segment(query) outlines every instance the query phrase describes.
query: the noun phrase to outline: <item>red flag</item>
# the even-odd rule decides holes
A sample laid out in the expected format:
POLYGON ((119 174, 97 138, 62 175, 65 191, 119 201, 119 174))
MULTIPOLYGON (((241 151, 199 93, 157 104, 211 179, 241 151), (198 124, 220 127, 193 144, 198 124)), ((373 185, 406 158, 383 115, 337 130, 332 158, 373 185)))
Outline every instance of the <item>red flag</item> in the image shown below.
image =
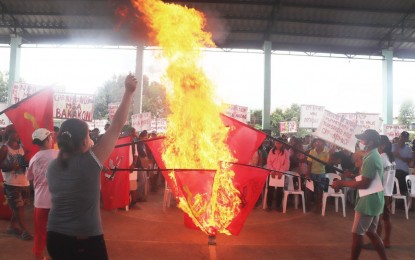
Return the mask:
MULTIPOLYGON (((123 146, 114 149, 108 159, 104 164, 111 172, 101 172, 101 189, 103 204, 103 208, 107 210, 122 208, 129 205, 129 194, 130 190, 129 171, 116 171, 114 175, 112 180, 108 178, 114 173, 111 169, 117 168, 126 169, 130 167, 132 154, 131 153, 131 146, 123 146)), ((124 137, 118 139, 116 145, 131 143, 131 137, 124 137)))
POLYGON ((251 127, 250 126, 228 116, 221 114, 221 119, 225 125, 231 127, 228 137, 227 142, 229 148, 233 155, 238 161, 238 163, 244 164, 248 164, 250 160, 255 152, 266 138, 266 134, 262 132, 251 127))
POLYGON ((50 87, 39 91, 15 104, 1 112, 6 114, 7 116, 14 125, 22 143, 26 151, 26 159, 29 161, 32 156, 39 150, 38 146, 32 144, 32 135, 33 131, 39 128, 45 128, 53 132, 53 91, 50 87))

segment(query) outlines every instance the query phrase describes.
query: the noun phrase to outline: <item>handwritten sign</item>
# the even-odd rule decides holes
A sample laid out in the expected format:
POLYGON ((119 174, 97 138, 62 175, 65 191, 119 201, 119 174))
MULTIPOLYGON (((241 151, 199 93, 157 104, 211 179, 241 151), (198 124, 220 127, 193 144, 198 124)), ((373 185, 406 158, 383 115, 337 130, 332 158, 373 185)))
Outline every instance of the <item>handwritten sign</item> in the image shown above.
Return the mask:
POLYGON ((249 111, 248 107, 236 105, 228 105, 228 107, 226 111, 225 112, 226 115, 244 123, 248 123, 247 122, 249 119, 249 111))
POLYGON ((145 113, 137 114, 132 115, 131 118, 132 123, 132 127, 134 127, 137 132, 143 131, 145 130, 150 131, 151 129, 151 122, 152 120, 150 111, 145 113))
POLYGON ((40 87, 33 85, 25 83, 14 83, 12 87, 11 94, 11 102, 9 103, 13 104, 17 103, 24 99, 33 94, 40 89, 40 87))
POLYGON ((405 125, 392 124, 388 124, 383 126, 383 134, 387 136, 391 140, 396 137, 399 137, 402 132, 404 131, 408 131, 407 126, 405 125))
MULTIPOLYGON (((8 118, 5 113, 4 113, 0 115, 0 127, 5 127, 11 123, 9 119, 8 118)), ((0 111, 1 111, 5 110, 8 106, 8 104, 6 103, 0 103, 0 111)))
POLYGON ((323 115, 325 110, 324 106, 306 105, 301 105, 300 119, 299 126, 301 128, 317 128, 323 115))
POLYGON ((167 129, 167 119, 165 118, 156 118, 158 119, 153 119, 151 123, 151 130, 152 132, 161 133, 166 133, 167 129))
POLYGON ((121 103, 109 103, 108 106, 108 113, 110 122, 112 122, 114 116, 120 104, 121 103))
POLYGON ((372 113, 339 113, 338 115, 342 116, 347 119, 357 123, 357 125, 361 127, 361 131, 363 132, 368 129, 373 129, 381 133, 381 129, 382 121, 380 117, 380 114, 372 113))
POLYGON ((98 128, 100 131, 100 133, 104 133, 105 131, 105 124, 109 123, 108 122, 106 119, 103 119, 99 120, 92 120, 91 122, 87 122, 89 129, 92 130, 95 128, 98 128))
POLYGON ((357 140, 355 135, 361 133, 360 127, 354 122, 334 113, 325 110, 319 126, 316 130, 314 134, 315 136, 325 140, 349 151, 355 152, 355 147, 357 140))
POLYGON ((54 118, 60 119, 77 118, 86 121, 90 122, 93 120, 94 100, 94 96, 89 94, 83 94, 61 93, 55 93, 54 96, 53 108, 54 118))
POLYGON ((280 122, 280 133, 294 133, 298 131, 297 122, 295 121, 288 121, 286 122, 280 122))

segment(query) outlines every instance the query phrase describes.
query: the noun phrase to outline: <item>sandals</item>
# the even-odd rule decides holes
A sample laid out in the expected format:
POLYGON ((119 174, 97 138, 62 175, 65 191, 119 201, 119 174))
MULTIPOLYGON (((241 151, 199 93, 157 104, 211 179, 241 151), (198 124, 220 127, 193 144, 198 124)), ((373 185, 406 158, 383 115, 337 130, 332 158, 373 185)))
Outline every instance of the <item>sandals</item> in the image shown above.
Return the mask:
POLYGON ((27 231, 23 231, 20 236, 21 239, 27 241, 33 240, 33 236, 29 233, 27 231))

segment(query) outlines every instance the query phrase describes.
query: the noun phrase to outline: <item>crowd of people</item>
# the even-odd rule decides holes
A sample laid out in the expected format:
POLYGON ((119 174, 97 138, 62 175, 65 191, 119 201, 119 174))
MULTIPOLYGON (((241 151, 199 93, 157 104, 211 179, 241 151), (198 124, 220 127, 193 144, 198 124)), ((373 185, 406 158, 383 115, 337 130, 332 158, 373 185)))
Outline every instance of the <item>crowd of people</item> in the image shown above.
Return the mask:
MULTIPOLYGON (((32 135, 33 144, 39 146, 39 151, 28 162, 14 125, 7 126, 4 133, 5 141, 0 150, 0 158, 4 191, 12 216, 6 232, 23 240, 34 240, 33 251, 34 259, 41 259, 46 246, 52 259, 108 259, 100 216, 100 174, 121 133, 128 114, 132 94, 136 88, 137 80, 130 74, 125 81, 125 92, 121 103, 111 123, 105 126, 105 133, 101 134, 97 128, 90 132, 86 123, 77 119, 67 119, 61 126, 50 131, 44 128, 36 129, 32 135), (29 204, 31 195, 30 182, 34 191, 34 237, 28 230, 24 221, 24 207, 29 204)), ((355 152, 351 152, 308 135, 303 138, 292 136, 283 136, 273 139, 267 139, 253 155, 250 164, 266 168, 271 170, 266 183, 267 196, 264 198, 267 211, 280 210, 282 202, 282 194, 285 186, 284 173, 290 171, 300 174, 303 185, 294 185, 302 188, 306 193, 307 208, 321 211, 322 195, 328 186, 326 173, 339 173, 340 179, 331 184, 334 189, 350 188, 352 192, 368 189, 379 178, 382 189, 363 196, 358 192, 355 200, 349 201, 355 205, 355 219, 352 231, 352 259, 357 259, 363 246, 363 235, 367 234, 382 259, 386 259, 385 248, 389 248, 392 226, 390 218, 391 197, 394 191, 394 178, 398 179, 400 191, 404 194, 408 192, 405 180, 415 162, 414 152, 415 144, 409 147, 409 134, 405 130, 392 144, 386 136, 380 135, 374 130, 366 130, 363 134, 357 135, 358 141, 355 152), (313 189, 308 189, 306 183, 311 180, 313 184, 313 189)), ((131 207, 138 201, 146 201, 145 182, 148 177, 151 191, 156 191, 159 183, 156 164, 150 150, 141 140, 156 136, 146 131, 137 134, 133 127, 123 134, 130 136, 132 141, 132 161, 130 171, 137 171, 137 186, 132 193, 131 207)))

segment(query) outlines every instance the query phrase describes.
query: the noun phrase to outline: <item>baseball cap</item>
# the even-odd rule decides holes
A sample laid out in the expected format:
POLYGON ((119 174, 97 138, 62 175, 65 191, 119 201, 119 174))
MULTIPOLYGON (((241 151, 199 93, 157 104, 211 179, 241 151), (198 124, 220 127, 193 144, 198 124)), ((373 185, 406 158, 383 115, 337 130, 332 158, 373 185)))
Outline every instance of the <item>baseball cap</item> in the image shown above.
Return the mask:
POLYGON ((375 130, 371 129, 368 129, 363 132, 363 133, 355 135, 357 139, 361 140, 370 141, 374 141, 378 143, 380 142, 380 137, 379 133, 375 130))
POLYGON ((50 131, 44 128, 37 128, 32 134, 32 142, 33 142, 37 139, 42 142, 43 141, 52 133, 50 131))

